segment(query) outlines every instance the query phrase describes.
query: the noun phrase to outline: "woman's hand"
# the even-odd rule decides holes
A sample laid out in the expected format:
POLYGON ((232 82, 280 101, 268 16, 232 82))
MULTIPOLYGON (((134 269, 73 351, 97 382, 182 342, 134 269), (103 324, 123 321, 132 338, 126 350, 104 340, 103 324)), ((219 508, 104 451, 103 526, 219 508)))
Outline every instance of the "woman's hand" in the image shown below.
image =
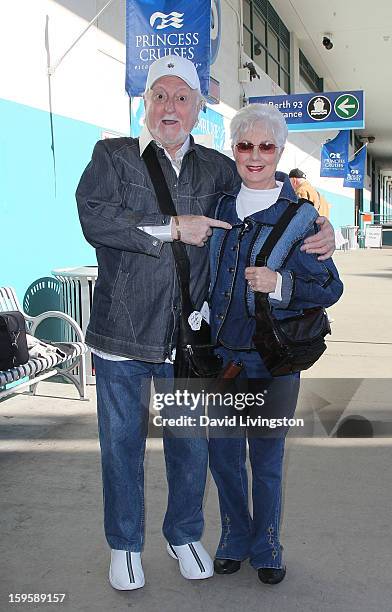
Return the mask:
POLYGON ((267 267, 247 267, 245 270, 245 277, 248 282, 249 286, 253 291, 257 291, 265 293, 270 293, 275 291, 277 282, 277 273, 267 267))

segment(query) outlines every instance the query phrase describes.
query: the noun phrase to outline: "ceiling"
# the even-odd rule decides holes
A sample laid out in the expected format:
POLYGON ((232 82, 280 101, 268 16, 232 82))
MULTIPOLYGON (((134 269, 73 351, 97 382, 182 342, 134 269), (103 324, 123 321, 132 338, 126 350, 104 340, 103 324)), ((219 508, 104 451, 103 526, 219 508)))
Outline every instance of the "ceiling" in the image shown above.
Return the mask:
POLYGON ((289 30, 295 32, 301 49, 320 77, 324 77, 324 88, 331 91, 363 89, 365 93, 365 129, 356 132, 360 135, 368 135, 375 136, 375 142, 369 145, 369 151, 381 164, 383 168, 392 169, 392 0, 321 0, 269 0, 289 30), (323 33, 332 33, 333 49, 329 51, 322 46, 323 33))

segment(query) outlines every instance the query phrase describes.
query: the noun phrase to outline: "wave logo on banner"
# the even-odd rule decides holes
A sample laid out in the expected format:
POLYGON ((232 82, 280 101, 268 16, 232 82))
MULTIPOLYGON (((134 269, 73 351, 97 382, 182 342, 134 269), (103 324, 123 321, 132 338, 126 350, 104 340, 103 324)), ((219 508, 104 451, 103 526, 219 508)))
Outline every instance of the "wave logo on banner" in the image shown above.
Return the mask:
POLYGON ((320 177, 341 178, 345 178, 346 174, 346 166, 348 161, 349 151, 349 131, 340 131, 336 137, 323 145, 321 153, 321 164, 320 177))
POLYGON ((150 24, 153 28, 155 23, 159 18, 162 21, 157 25, 155 29, 163 29, 171 26, 175 28, 179 29, 183 27, 183 19, 184 13, 180 13, 173 11, 167 15, 161 12, 156 12, 151 15, 150 20, 150 24))
POLYGON ((126 46, 127 50, 126 69, 126 90, 131 97, 141 96, 144 92, 147 74, 149 67, 155 60, 172 55, 184 57, 192 61, 195 65, 199 76, 202 95, 208 95, 211 49, 211 0, 139 0, 126 0, 126 46))
POLYGON ((346 169, 346 173, 343 184, 344 187, 349 187, 353 188, 360 189, 364 188, 365 174, 367 155, 367 149, 366 144, 356 153, 353 160, 348 162, 346 169))

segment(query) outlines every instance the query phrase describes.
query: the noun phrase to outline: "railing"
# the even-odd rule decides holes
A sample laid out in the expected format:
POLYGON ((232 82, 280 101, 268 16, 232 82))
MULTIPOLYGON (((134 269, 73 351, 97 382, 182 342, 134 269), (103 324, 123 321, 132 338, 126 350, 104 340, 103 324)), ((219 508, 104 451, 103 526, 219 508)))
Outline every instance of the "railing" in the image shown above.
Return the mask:
MULTIPOLYGON (((83 267, 62 269, 53 270, 53 274, 62 283, 62 291, 61 293, 63 310, 77 321, 85 335, 90 316, 95 283, 97 276, 97 266, 87 266, 83 267)), ((86 358, 86 372, 87 384, 95 384, 95 378, 93 360, 89 349, 86 358)), ((66 339, 72 341, 72 338, 66 339)))
POLYGON ((374 223, 382 225, 386 224, 388 225, 392 224, 392 211, 388 214, 386 214, 374 213, 374 223))

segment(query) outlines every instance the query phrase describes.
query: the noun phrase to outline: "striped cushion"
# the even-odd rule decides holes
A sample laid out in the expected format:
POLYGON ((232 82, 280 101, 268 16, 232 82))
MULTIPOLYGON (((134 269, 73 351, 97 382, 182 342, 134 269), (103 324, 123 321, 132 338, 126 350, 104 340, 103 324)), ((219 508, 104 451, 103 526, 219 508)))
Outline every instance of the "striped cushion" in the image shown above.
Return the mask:
POLYGON ((76 342, 68 343, 58 342, 53 344, 66 354, 66 356, 62 357, 56 354, 52 354, 44 358, 34 358, 29 360, 26 364, 4 371, 0 371, 0 387, 28 376, 32 378, 37 374, 53 368, 59 364, 70 360, 79 356, 87 351, 87 348, 85 344, 81 342, 76 342))

